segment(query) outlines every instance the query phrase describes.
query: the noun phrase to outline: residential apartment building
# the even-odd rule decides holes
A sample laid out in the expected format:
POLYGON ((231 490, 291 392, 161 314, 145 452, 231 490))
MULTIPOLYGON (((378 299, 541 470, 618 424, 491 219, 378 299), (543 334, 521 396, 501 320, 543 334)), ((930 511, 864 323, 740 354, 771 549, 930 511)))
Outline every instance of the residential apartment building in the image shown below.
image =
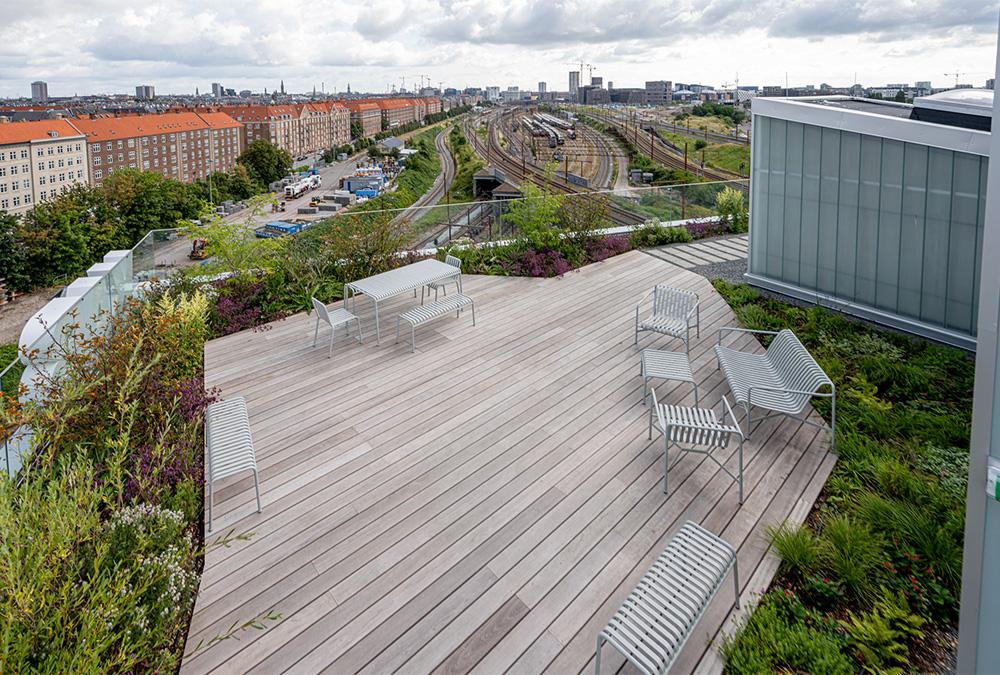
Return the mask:
POLYGON ((391 129, 417 120, 416 108, 414 103, 415 99, 389 98, 381 98, 372 100, 380 107, 382 115, 382 126, 387 129, 391 129))
POLYGON ((442 100, 436 97, 427 97, 422 99, 425 106, 425 116, 442 112, 443 109, 442 100))
POLYGON ((21 122, 0 123, 0 210, 15 214, 24 212, 36 204, 65 191, 74 184, 88 182, 88 171, 84 136, 65 120, 41 120, 21 122))
POLYGON ((229 115, 243 126, 245 142, 248 144, 256 140, 266 140, 276 146, 286 150, 294 157, 347 143, 350 139, 351 110, 345 105, 334 101, 321 101, 299 104, 275 105, 222 106, 218 109, 229 115))
POLYGON ((361 130, 362 137, 371 137, 380 132, 381 128, 382 113, 378 105, 370 101, 360 100, 351 100, 343 102, 350 112, 350 124, 359 123, 361 130))
POLYGON ((114 117, 96 117, 70 121, 86 138, 91 185, 99 186, 113 171, 126 168, 157 172, 166 177, 189 183, 206 177, 212 172, 231 170, 244 147, 240 124, 224 113, 207 111, 202 113, 186 112, 169 112, 161 114, 114 117))

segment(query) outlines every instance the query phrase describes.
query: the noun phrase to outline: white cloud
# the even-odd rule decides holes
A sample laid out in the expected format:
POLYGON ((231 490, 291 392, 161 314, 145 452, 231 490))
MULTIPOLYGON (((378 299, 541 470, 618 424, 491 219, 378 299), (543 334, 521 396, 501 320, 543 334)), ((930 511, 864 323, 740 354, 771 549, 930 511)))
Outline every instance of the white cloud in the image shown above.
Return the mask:
POLYGON ((307 91, 325 81, 328 87, 383 90, 392 83, 415 83, 421 74, 453 86, 516 85, 530 88, 543 79, 554 89, 565 89, 569 63, 583 60, 597 65, 596 73, 620 86, 640 85, 646 78, 719 83, 736 78, 759 84, 783 82, 786 70, 791 83, 853 83, 855 71, 863 83, 930 79, 945 84, 943 70, 967 71, 967 80, 981 84, 993 66, 997 6, 981 0, 589 0, 374 0, 364 3, 275 0, 242 1, 158 0, 142 3, 120 0, 7 0, 0 29, 0 95, 27 95, 30 80, 46 79, 53 94, 99 91, 129 91, 137 83, 152 83, 162 92, 189 92, 218 80, 237 88, 272 88, 283 78, 289 90, 307 91))

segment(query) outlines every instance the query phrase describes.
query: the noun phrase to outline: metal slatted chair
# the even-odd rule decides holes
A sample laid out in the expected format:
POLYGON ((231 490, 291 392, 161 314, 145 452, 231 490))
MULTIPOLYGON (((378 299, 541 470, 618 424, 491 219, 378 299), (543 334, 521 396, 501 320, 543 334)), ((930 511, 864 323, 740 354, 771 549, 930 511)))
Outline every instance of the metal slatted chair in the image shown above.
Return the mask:
POLYGON ((722 396, 723 416, 720 422, 713 410, 695 407, 676 406, 658 403, 654 389, 652 390, 653 403, 649 418, 649 436, 652 440, 653 418, 654 409, 657 417, 657 425, 664 438, 664 477, 663 492, 668 495, 668 476, 670 468, 683 458, 683 453, 703 454, 714 462, 737 483, 739 492, 739 503, 743 504, 743 442, 746 437, 737 423, 728 399, 722 396), (737 444, 737 470, 734 474, 712 453, 727 448, 735 437, 737 444), (676 446, 678 457, 671 463, 669 457, 671 446, 676 446))
POLYGON ((666 548, 639 582, 596 639, 595 672, 600 675, 602 646, 606 641, 645 675, 661 675, 667 671, 685 644, 713 598, 721 587, 730 569, 734 571, 735 607, 739 609, 739 576, 736 552, 726 541, 688 520, 671 539, 666 548))
POLYGON ((446 256, 445 263, 458 269, 459 273, 453 278, 442 281, 429 283, 426 287, 421 289, 421 305, 424 301, 424 291, 426 290, 429 297, 429 291, 433 289, 435 294, 434 298, 437 302, 439 289, 447 296, 447 285, 454 282, 458 293, 462 293, 461 276, 461 269, 462 263, 461 259, 455 256, 448 254, 446 256))
POLYGON ((807 425, 829 430, 831 441, 831 447, 835 447, 836 401, 835 385, 791 330, 770 331, 723 327, 719 332, 715 350, 719 367, 723 372, 732 391, 737 405, 744 408, 747 418, 747 430, 751 431, 751 408, 755 406, 768 411, 759 421, 778 415, 797 416, 806 412, 799 420, 807 425), (731 332, 774 335, 773 339, 764 354, 755 354, 721 346, 723 334, 731 332), (831 422, 829 427, 808 420, 809 403, 813 397, 829 398, 831 402, 831 422))
POLYGON ((208 500, 207 508, 208 522, 208 531, 212 530, 214 499, 214 482, 235 474, 249 470, 253 473, 257 505, 257 513, 261 512, 261 505, 258 470, 251 435, 245 399, 241 396, 210 404, 206 410, 206 433, 208 500))
POLYGON ((331 327, 331 331, 328 358, 332 356, 336 327, 340 325, 345 325, 345 331, 349 334, 349 325, 351 321, 356 322, 358 331, 358 338, 359 344, 362 340, 362 332, 360 319, 350 312, 343 308, 338 308, 332 311, 328 310, 326 306, 315 297, 311 298, 313 308, 316 313, 316 323, 313 346, 317 345, 319 327, 321 322, 325 322, 331 327))
POLYGON ((691 321, 693 316, 696 330, 696 336, 700 338, 700 317, 699 300, 697 294, 691 291, 671 287, 660 283, 645 294, 636 306, 635 327, 635 344, 638 344, 638 334, 642 331, 649 331, 684 340, 685 350, 689 351, 691 321), (643 304, 651 294, 653 298, 651 312, 643 319, 639 318, 643 304))

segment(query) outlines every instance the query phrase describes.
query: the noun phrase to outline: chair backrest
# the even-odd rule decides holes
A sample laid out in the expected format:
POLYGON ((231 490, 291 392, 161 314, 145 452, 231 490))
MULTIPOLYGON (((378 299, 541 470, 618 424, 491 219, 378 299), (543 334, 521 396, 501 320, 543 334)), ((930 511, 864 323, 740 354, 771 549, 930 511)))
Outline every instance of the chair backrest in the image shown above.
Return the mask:
POLYGON ((314 297, 312 297, 311 300, 313 308, 317 313, 319 318, 329 324, 331 324, 329 313, 325 305, 314 297))
POLYGON ((782 381, 789 389, 801 391, 817 392, 825 386, 832 388, 832 382, 794 333, 789 329, 782 329, 773 339, 766 351, 768 360, 775 369, 782 381))
MULTIPOLYGON (((711 417, 707 415, 707 411, 698 408, 678 407, 671 407, 670 419, 672 423, 668 425, 665 413, 666 406, 657 402, 655 388, 652 392, 653 405, 656 412, 659 424, 670 441, 678 444, 710 447, 727 448, 734 430, 730 426, 711 421, 711 417)), ((734 418, 735 432, 742 434, 734 418)))
POLYGON ((461 270, 462 263, 461 259, 455 256, 448 254, 446 256, 445 263, 461 270))
POLYGON ((677 317, 686 317, 697 300, 697 295, 690 291, 674 288, 663 284, 655 286, 653 297, 653 314, 677 317))

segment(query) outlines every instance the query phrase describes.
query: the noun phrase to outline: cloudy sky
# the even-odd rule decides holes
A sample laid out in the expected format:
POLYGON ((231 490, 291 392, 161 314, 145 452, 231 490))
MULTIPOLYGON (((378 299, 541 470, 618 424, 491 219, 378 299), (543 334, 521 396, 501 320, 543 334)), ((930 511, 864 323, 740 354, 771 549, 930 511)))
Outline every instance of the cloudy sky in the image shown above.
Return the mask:
POLYGON ((821 84, 848 85, 856 80, 867 85, 928 80, 941 87, 955 80, 945 72, 962 71, 961 81, 981 86, 994 67, 998 8, 997 0, 368 0, 162 0, 0 0, 0 96, 27 96, 33 79, 46 80, 52 96, 102 92, 128 92, 141 83, 154 85, 159 93, 206 91, 214 80, 236 89, 273 89, 282 78, 288 91, 309 91, 325 82, 327 90, 382 91, 405 80, 408 89, 424 75, 447 86, 514 85, 534 89, 538 81, 548 81, 550 89, 566 90, 569 63, 586 62, 597 66, 593 72, 619 87, 640 86, 646 78, 708 83, 775 84, 821 84))

